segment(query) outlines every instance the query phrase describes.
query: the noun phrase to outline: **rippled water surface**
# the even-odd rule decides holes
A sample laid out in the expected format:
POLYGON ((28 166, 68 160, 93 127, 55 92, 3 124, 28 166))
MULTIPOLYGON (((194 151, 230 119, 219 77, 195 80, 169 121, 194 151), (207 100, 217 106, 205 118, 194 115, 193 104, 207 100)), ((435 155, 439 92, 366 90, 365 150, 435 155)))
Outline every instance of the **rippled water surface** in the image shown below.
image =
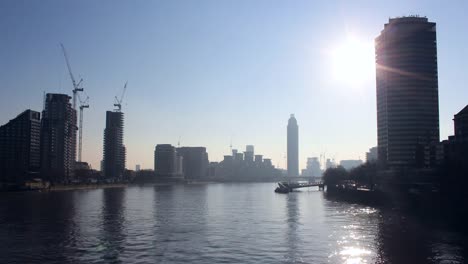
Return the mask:
POLYGON ((277 194, 273 192, 274 184, 207 184, 137 187, 40 193, 0 193, 0 263, 463 263, 466 252, 466 238, 444 227, 424 224, 416 217, 405 216, 391 211, 387 212, 371 207, 327 199, 322 192, 312 188, 288 194, 277 194))

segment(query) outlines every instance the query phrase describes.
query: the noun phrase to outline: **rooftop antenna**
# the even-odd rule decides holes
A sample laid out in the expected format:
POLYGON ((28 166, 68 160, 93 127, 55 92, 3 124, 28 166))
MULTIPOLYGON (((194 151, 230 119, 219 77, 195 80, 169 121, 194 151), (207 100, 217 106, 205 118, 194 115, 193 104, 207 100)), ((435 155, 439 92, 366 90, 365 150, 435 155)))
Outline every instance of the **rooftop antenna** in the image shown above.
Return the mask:
POLYGON ((178 144, 178 148, 180 148, 180 142, 181 136, 179 136, 177 146, 178 144))

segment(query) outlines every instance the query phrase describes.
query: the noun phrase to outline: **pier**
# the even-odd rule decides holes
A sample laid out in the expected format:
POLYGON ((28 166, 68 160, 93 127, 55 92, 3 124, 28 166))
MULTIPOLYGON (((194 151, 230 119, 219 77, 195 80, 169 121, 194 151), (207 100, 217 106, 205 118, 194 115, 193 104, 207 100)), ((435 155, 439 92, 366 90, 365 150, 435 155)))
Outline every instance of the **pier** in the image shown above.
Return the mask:
POLYGON ((288 193, 294 190, 294 189, 310 187, 319 187, 319 190, 323 190, 324 189, 324 185, 323 182, 319 181, 321 182, 280 182, 279 181, 278 186, 275 190, 275 192, 280 193, 288 193))

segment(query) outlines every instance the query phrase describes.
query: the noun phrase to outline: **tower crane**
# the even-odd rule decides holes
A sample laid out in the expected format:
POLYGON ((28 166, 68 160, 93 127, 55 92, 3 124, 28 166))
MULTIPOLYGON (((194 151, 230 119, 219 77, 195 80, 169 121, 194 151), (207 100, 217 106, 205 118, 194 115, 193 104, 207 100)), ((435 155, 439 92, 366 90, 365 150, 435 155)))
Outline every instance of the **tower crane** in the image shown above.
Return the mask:
POLYGON ((80 103, 79 110, 80 108, 79 121, 79 139, 78 158, 78 162, 81 162, 82 154, 82 144, 83 126, 83 111, 85 108, 89 108, 89 96, 87 96, 85 100, 81 100, 81 98, 79 98, 80 103))
POLYGON ((128 82, 126 82, 123 89, 122 95, 121 96, 119 100, 116 95, 115 97, 115 101, 114 106, 117 108, 115 109, 117 112, 121 112, 123 98, 127 87, 128 82))
POLYGON ((83 81, 84 80, 80 78, 80 79, 77 83, 75 80, 69 61, 64 45, 61 43, 60 43, 65 59, 70 77, 72 82, 73 88, 72 93, 73 91, 73 109, 77 110, 76 109, 76 100, 77 94, 78 92, 82 92, 84 89, 81 87, 80 87, 83 81))

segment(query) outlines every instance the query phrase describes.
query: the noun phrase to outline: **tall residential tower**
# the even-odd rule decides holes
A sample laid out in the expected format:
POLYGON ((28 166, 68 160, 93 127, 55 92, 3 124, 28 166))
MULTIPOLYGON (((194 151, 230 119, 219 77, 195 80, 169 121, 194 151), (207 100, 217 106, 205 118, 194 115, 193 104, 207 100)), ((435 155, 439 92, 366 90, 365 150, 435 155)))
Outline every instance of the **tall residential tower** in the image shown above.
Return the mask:
POLYGON ((125 147, 123 143, 123 136, 124 120, 123 113, 119 111, 106 111, 106 127, 104 131, 104 144, 103 163, 104 175, 107 179, 122 180, 125 168, 126 154, 125 147))
POLYGON ((76 121, 76 112, 72 107, 70 101, 71 97, 65 94, 47 94, 45 100, 45 107, 42 114, 41 139, 41 171, 43 178, 47 179, 53 182, 67 183, 73 180, 76 152, 76 134, 77 130, 76 121))
POLYGON ((295 177, 299 176, 299 151, 298 132, 298 128, 297 121, 292 113, 288 121, 287 132, 287 166, 288 176, 295 177))
POLYGON ((376 63, 377 124, 378 128, 378 158, 380 163, 391 168, 400 167, 412 167, 416 165, 416 151, 418 146, 428 144, 439 141, 438 77, 437 64, 436 24, 428 21, 426 17, 403 17, 390 19, 375 41, 376 63))

